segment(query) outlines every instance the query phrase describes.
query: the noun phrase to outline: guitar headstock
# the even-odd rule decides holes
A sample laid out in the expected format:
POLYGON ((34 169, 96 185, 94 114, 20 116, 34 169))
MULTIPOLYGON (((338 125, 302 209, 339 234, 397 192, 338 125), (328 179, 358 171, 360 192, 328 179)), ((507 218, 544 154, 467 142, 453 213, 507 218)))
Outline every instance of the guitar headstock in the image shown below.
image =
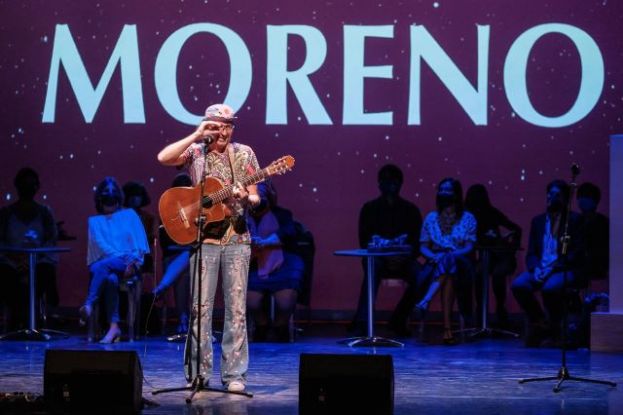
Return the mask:
POLYGON ((292 169, 295 163, 294 157, 290 155, 286 155, 272 162, 266 169, 269 175, 279 175, 283 174, 292 169))

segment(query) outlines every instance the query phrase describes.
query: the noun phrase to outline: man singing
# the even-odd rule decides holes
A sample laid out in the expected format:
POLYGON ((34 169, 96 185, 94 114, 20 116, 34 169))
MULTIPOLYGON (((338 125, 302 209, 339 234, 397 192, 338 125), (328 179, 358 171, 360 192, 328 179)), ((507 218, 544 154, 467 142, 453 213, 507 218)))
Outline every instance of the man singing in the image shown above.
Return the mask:
MULTIPOLYGON (((251 238, 246 226, 245 211, 249 205, 253 206, 261 202, 254 184, 244 188, 239 182, 245 177, 260 170, 255 154, 249 146, 231 142, 236 117, 232 108, 224 104, 215 104, 206 108, 205 117, 193 133, 165 147, 158 155, 159 162, 167 166, 186 166, 195 185, 201 182, 202 175, 219 179, 224 186, 235 184, 233 196, 223 202, 226 216, 223 221, 208 224, 203 233, 201 280, 201 328, 197 324, 197 311, 198 279, 194 281, 192 312, 193 317, 192 332, 187 345, 191 352, 190 357, 185 359, 186 379, 194 379, 199 372, 207 381, 211 375, 213 365, 212 334, 212 315, 219 270, 222 274, 225 311, 222 344, 221 369, 221 381, 229 391, 244 391, 248 366, 248 346, 246 322, 246 300, 251 238), (195 367, 198 336, 201 332, 201 368, 195 367), (204 146, 207 146, 207 156, 204 158, 204 146)), ((194 275, 195 253, 191 257, 191 275, 194 275)))

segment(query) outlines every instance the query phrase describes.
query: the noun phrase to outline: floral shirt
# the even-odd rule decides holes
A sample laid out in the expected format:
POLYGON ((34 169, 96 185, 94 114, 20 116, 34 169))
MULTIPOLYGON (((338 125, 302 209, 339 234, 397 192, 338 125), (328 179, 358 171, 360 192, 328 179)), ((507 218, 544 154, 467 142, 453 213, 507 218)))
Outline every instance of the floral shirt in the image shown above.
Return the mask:
MULTIPOLYGON (((209 152, 207 156, 207 166, 204 166, 204 160, 203 151, 204 143, 194 143, 186 149, 182 155, 194 185, 199 184, 203 172, 205 171, 209 177, 217 178, 224 186, 233 184, 232 170, 230 167, 229 152, 227 150, 221 153, 214 151, 209 152)), ((256 173, 260 168, 255 154, 250 147, 239 143, 233 143, 228 144, 234 149, 234 159, 233 166, 236 178, 239 182, 244 177, 256 173)), ((237 199, 230 197, 223 202, 234 216, 245 216, 245 204, 237 199)), ((247 231, 238 237, 236 242, 247 243, 251 240, 247 231)))
POLYGON ((423 224, 420 238, 420 242, 424 245, 430 243, 431 249, 434 251, 453 250, 452 251, 463 248, 468 242, 476 243, 476 231, 477 225, 475 217, 471 213, 464 211, 462 216, 459 221, 454 224, 448 233, 442 232, 439 220, 439 215, 437 211, 432 211, 426 217, 423 224))

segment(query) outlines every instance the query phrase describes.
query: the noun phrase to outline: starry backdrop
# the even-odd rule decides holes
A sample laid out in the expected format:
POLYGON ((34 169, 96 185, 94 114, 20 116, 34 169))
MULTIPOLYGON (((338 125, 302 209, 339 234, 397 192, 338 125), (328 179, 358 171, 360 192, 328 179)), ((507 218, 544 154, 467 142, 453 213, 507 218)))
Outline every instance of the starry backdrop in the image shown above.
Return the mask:
MULTIPOLYGON (((296 157, 295 170, 276 179, 280 202, 315 234, 317 249, 312 301, 313 309, 346 310, 355 308, 362 272, 357 260, 333 257, 333 251, 357 246, 357 219, 360 205, 377 195, 376 172, 385 163, 396 163, 406 173, 402 195, 417 204, 424 214, 434 208, 435 185, 445 176, 459 177, 465 189, 476 182, 486 184, 493 203, 524 228, 525 247, 530 218, 544 209, 544 186, 554 178, 569 179, 571 162, 582 165, 581 181, 593 181, 605 191, 600 210, 608 208, 608 135, 622 132, 623 80, 623 3, 611 0, 570 0, 504 2, 490 0, 330 1, 236 1, 232 0, 126 1, 32 1, 0 1, 0 196, 6 205, 16 199, 11 179, 20 167, 31 166, 40 173, 42 185, 39 197, 77 240, 63 244, 73 249, 61 259, 59 278, 62 305, 79 305, 86 291, 86 220, 94 212, 92 189, 105 175, 115 176, 121 183, 135 179, 145 184, 153 200, 148 209, 156 213, 157 198, 170 184, 176 170, 159 166, 155 156, 163 146, 192 132, 193 127, 174 119, 163 107, 156 92, 154 76, 155 60, 165 40, 178 29, 200 21, 221 24, 239 34, 251 54, 253 72, 250 93, 239 110, 234 140, 253 146, 263 167, 285 153, 296 157), (605 63, 605 81, 599 101, 586 117, 564 128, 546 128, 532 125, 514 113, 504 90, 503 74, 505 58, 512 43, 525 31, 542 23, 564 23, 583 29, 597 43, 605 63), (67 24, 93 84, 99 80, 124 25, 137 25, 145 123, 124 124, 119 68, 115 71, 91 123, 85 121, 63 68, 59 74, 55 122, 42 122, 55 30, 57 24, 67 24), (266 124, 267 25, 304 24, 317 28, 328 42, 325 62, 309 77, 333 124, 311 126, 293 93, 289 89, 287 125, 266 124), (431 69, 422 63, 421 86, 421 125, 407 125, 410 53, 409 26, 415 24, 424 26, 474 86, 477 79, 477 25, 490 25, 487 125, 477 127, 431 69), (364 103, 366 112, 393 111, 393 125, 342 125, 343 89, 344 25, 394 25, 392 39, 369 39, 366 44, 365 65, 393 65, 393 79, 366 79, 364 103)), ((553 116, 565 113, 575 101, 581 76, 579 54, 571 41, 564 36, 546 35, 532 48, 526 76, 531 102, 541 114, 553 116)), ((191 37, 182 48, 177 67, 177 86, 182 103, 189 112, 199 114, 211 103, 223 101, 229 86, 229 58, 221 40, 205 32, 191 37)), ((288 68, 295 69, 303 63, 307 52, 300 38, 292 37, 288 44, 288 68)), ((381 297, 381 308, 392 307, 392 290, 381 297)))

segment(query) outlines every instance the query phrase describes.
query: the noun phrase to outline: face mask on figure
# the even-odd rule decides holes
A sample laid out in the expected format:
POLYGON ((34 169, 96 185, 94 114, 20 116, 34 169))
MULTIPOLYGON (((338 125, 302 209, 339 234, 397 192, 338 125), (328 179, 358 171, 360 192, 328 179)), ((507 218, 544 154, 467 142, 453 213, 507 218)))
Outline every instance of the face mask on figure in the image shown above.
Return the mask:
POLYGON ((99 214, 111 214, 117 211, 123 205, 123 193, 114 179, 109 177, 107 178, 97 186, 95 197, 96 208, 99 214))
POLYGON ((581 197, 577 199, 579 209, 580 209, 583 214, 586 214, 595 212, 597 208, 597 203, 595 200, 588 197, 581 197))
POLYGON ((117 198, 113 195, 104 194, 101 198, 102 205, 109 208, 118 206, 118 202, 117 198))
POLYGON ((395 165, 387 164, 380 169, 377 177, 379 190, 383 197, 389 199, 394 199, 399 196, 403 180, 402 171, 395 165))
POLYGON ((37 193, 39 189, 40 185, 38 175, 32 170, 28 168, 23 168, 17 175, 14 182, 19 199, 23 201, 32 201, 37 193))
POLYGON ((135 209, 138 209, 142 207, 143 198, 139 195, 135 195, 128 198, 127 203, 128 207, 135 209))
POLYGON ((598 186, 590 182, 586 182, 578 187, 577 192, 577 204, 582 213, 586 215, 595 213, 601 198, 601 192, 598 186))
POLYGON ((101 195, 101 202, 103 213, 108 214, 116 212, 120 206, 118 199, 114 194, 105 194, 107 193, 101 195))
POLYGON ((401 187, 401 183, 397 180, 393 179, 384 179, 379 182, 379 189, 382 195, 386 197, 393 198, 397 197, 399 195, 401 187))
POLYGON ((442 211, 450 207, 455 205, 456 197, 452 184, 448 181, 441 184, 437 193, 437 205, 442 211))
POLYGON ((551 186, 547 193, 547 211, 550 213, 561 213, 565 206, 563 193, 561 189, 557 186, 551 186))
POLYGON ((38 181, 27 179, 17 188, 18 197, 22 200, 29 200, 27 201, 33 200, 39 188, 39 184, 38 181))

